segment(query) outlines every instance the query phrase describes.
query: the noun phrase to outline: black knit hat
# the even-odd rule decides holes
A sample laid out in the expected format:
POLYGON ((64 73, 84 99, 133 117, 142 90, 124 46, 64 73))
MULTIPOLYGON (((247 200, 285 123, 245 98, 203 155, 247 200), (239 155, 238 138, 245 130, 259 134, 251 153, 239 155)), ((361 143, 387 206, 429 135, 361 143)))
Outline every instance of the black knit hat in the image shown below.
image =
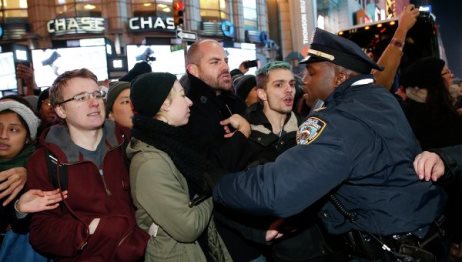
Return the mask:
POLYGON ((316 28, 313 39, 308 52, 308 56, 299 63, 302 64, 306 64, 318 62, 327 61, 362 74, 369 74, 373 68, 382 72, 383 68, 379 66, 367 56, 363 50, 355 43, 345 38, 333 34, 321 29, 316 28))
POLYGON ((160 109, 163 103, 168 96, 176 80, 176 76, 170 73, 162 73, 157 72, 153 73, 146 73, 138 76, 131 84, 131 90, 130 97, 135 113, 148 117, 153 117, 160 109))
POLYGON ((442 78, 441 73, 444 67, 445 63, 444 61, 438 58, 434 57, 427 57, 420 59, 403 70, 400 76, 400 84, 405 87, 416 87, 428 89, 429 88, 433 88, 442 83, 442 78))
POLYGON ((108 115, 111 111, 115 101, 121 92, 125 90, 130 88, 130 84, 129 82, 121 81, 117 81, 109 83, 108 94, 107 92, 106 103, 106 111, 108 115))
POLYGON ((143 61, 136 64, 134 66, 128 73, 120 78, 119 81, 124 81, 129 82, 133 81, 136 77, 142 74, 152 72, 152 68, 151 67, 148 63, 143 61))
POLYGON ((234 87, 237 97, 238 95, 241 99, 245 100, 252 89, 252 88, 256 87, 256 77, 253 75, 240 75, 242 76, 237 76, 234 81, 234 87))

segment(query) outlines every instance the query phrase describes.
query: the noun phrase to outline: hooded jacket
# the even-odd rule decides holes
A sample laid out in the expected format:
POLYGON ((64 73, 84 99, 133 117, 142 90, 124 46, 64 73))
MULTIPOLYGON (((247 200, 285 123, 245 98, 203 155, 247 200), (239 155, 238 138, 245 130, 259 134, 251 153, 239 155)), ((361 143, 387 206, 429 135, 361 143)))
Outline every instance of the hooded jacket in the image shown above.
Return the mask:
MULTIPOLYGON (((32 156, 27 166, 29 180, 28 187, 45 190, 50 190, 54 189, 48 173, 47 158, 48 151, 57 159, 57 166, 64 166, 67 170, 69 197, 63 201, 64 207, 33 214, 30 229, 30 241, 37 250, 56 256, 56 260, 69 261, 135 261, 143 257, 148 238, 147 234, 136 226, 134 210, 130 196, 129 179, 125 156, 124 135, 116 129, 113 122, 108 120, 104 123, 103 136, 105 147, 101 170, 92 162, 84 159, 77 146, 72 142, 67 127, 60 125, 55 125, 43 133, 39 141, 41 146, 32 156), (95 218, 101 219, 93 235, 89 235, 89 224, 95 218)), ((58 173, 63 169, 57 168, 58 173)))

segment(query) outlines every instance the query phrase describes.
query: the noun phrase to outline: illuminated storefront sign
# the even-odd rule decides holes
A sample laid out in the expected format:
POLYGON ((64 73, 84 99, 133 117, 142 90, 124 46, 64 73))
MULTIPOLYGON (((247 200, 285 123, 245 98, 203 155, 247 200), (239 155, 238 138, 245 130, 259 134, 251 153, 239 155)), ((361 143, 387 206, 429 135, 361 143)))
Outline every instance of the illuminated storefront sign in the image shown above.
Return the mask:
POLYGON ((104 18, 98 17, 77 17, 73 18, 59 18, 51 20, 47 22, 47 28, 49 33, 55 35, 73 34, 94 33, 103 33, 105 26, 105 22, 104 18))
POLYGON ((129 30, 134 31, 153 30, 175 30, 175 27, 173 17, 166 17, 168 18, 160 17, 153 16, 151 17, 133 17, 129 19, 129 30))
POLYGON ((224 36, 229 37, 234 37, 235 29, 234 25, 230 21, 226 20, 221 22, 221 30, 224 36))

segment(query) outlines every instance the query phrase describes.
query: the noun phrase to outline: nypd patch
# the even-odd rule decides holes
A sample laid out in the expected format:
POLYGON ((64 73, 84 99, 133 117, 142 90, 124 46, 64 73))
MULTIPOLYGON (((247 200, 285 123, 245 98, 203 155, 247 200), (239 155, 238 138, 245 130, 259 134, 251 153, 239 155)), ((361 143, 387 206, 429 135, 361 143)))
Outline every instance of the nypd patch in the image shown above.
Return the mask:
POLYGON ((305 145, 309 144, 315 140, 323 131, 327 124, 322 120, 316 117, 309 117, 299 128, 299 132, 298 130, 296 138, 297 140, 297 144, 301 145, 305 145))

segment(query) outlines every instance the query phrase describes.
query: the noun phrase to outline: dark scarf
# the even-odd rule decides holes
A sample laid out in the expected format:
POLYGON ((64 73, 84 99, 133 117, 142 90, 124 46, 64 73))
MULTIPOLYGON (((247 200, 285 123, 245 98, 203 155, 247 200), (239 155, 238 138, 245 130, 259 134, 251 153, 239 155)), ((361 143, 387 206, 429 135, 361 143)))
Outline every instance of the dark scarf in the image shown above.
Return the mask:
POLYGON ((15 167, 24 167, 29 157, 31 156, 35 149, 35 146, 31 143, 27 144, 25 144, 25 145, 21 152, 13 158, 8 160, 0 159, 0 171, 4 171, 15 167))
POLYGON ((146 117, 137 114, 133 118, 132 136, 168 154, 178 169, 185 178, 187 182, 190 193, 191 200, 196 194, 203 198, 211 196, 211 189, 209 185, 210 177, 208 172, 212 169, 205 157, 193 149, 193 140, 189 138, 186 132, 181 128, 171 126, 164 122, 151 118, 146 117))

